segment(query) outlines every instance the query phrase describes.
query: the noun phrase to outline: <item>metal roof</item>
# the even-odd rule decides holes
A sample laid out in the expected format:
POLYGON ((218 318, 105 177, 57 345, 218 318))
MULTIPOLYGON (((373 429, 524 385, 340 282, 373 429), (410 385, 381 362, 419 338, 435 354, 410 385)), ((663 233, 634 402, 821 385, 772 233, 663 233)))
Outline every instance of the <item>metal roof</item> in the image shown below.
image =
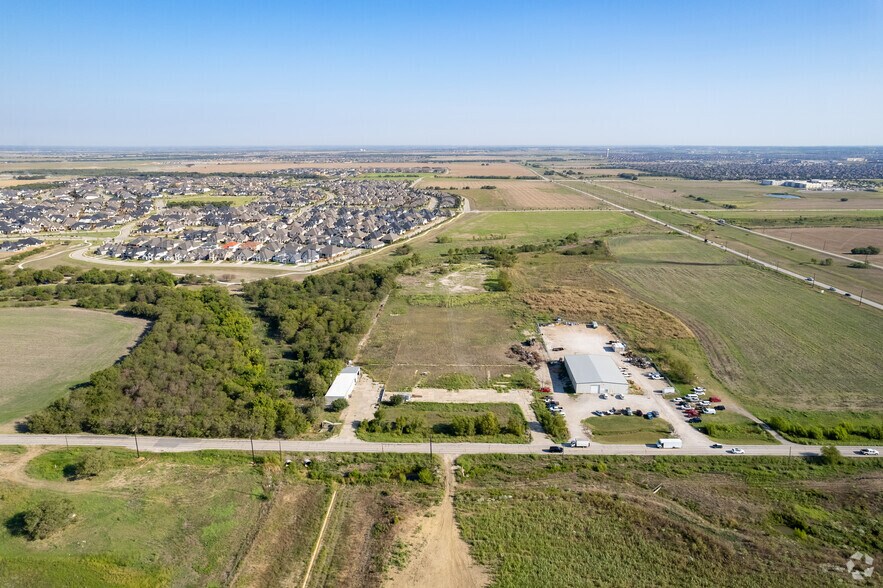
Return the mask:
POLYGON ((627 381, 611 357, 604 355, 569 355, 564 358, 572 378, 574 385, 589 383, 606 383, 627 385, 627 381))

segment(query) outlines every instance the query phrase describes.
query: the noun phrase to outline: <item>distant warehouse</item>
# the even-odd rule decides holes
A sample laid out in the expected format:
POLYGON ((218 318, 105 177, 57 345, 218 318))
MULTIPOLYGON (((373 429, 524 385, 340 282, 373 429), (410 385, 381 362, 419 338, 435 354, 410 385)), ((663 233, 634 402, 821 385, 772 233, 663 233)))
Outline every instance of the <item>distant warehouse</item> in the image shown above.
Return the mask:
POLYGON ((629 387, 628 383, 611 357, 603 355, 570 355, 564 357, 565 366, 576 393, 596 393, 626 394, 629 387))
POLYGON ((360 368, 357 366, 346 366, 335 379, 329 388, 324 398, 327 406, 338 399, 348 400, 350 397, 357 381, 360 375, 360 368))

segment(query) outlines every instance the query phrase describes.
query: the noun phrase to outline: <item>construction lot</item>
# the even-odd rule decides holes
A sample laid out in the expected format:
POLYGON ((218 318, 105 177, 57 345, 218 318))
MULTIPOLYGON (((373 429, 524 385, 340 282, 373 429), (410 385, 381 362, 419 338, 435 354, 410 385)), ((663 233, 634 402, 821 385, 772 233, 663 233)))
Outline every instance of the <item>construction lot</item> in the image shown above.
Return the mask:
POLYGON ((561 322, 539 327, 550 361, 537 373, 542 386, 550 387, 554 398, 564 410, 564 416, 571 434, 574 438, 587 436, 583 429, 582 421, 588 418, 606 418, 593 415, 596 411, 606 412, 613 408, 618 412, 627 408, 644 412, 656 411, 660 418, 670 423, 673 429, 671 436, 681 438, 685 446, 706 447, 712 443, 709 439, 691 426, 674 404, 664 399, 661 390, 670 385, 664 380, 651 380, 646 374, 655 371, 651 368, 639 369, 626 362, 622 354, 614 351, 611 341, 619 340, 604 324, 592 329, 584 323, 571 323, 561 322), (620 399, 612 395, 576 394, 565 392, 564 383, 566 372, 561 359, 566 355, 578 355, 582 354, 607 355, 615 362, 630 383, 630 392, 620 399))

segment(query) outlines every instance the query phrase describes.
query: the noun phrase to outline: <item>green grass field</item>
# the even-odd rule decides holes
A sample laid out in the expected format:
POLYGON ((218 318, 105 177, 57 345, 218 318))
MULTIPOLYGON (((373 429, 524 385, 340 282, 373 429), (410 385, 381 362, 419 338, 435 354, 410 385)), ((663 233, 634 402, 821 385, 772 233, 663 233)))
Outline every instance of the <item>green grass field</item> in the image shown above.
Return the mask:
POLYGON ((747 266, 726 266, 614 265, 604 265, 602 269, 645 299, 683 318, 699 336, 718 376, 748 408, 761 417, 783 409, 818 411, 856 411, 879 410, 881 395, 879 368, 883 346, 883 317, 875 312, 866 312, 833 297, 821 295, 790 280, 747 266))
POLYGON ((255 200, 257 196, 234 196, 210 194, 196 194, 191 195, 165 199, 166 206, 174 206, 183 203, 196 203, 207 204, 223 202, 224 203, 230 203, 234 206, 239 206, 255 200))
POLYGON ((360 429, 357 436, 368 441, 399 442, 425 442, 431 433, 433 441, 444 442, 526 443, 530 440, 528 435, 515 435, 503 432, 491 435, 481 434, 457 436, 451 428, 452 419, 458 416, 478 417, 489 412, 495 415, 501 428, 505 427, 513 420, 524 422, 524 416, 518 405, 504 402, 496 403, 443 403, 418 401, 405 403, 397 406, 383 408, 383 422, 392 423, 401 417, 422 419, 425 423, 425 430, 412 434, 373 432, 360 429))
POLYGON ((852 461, 839 467, 821 466, 803 460, 749 458, 607 457, 602 458, 531 456, 476 455, 460 457, 457 462, 463 469, 455 499, 456 518, 476 560, 490 569, 494 586, 753 586, 820 587, 852 583, 843 566, 853 552, 878 553, 883 547, 883 492, 883 460, 852 461))
POLYGON ((107 313, 64 307, 35 307, 31 308, 0 308, 0 373, 4 374, 0 382, 0 424, 23 417, 62 396, 73 385, 86 381, 92 372, 107 367, 123 355, 144 329, 146 323, 140 320, 125 318, 107 313))
POLYGON ((643 444, 654 443, 661 438, 668 437, 672 430, 671 426, 667 421, 657 418, 650 420, 635 416, 612 415, 601 417, 591 417, 583 420, 582 424, 585 429, 591 432, 591 440, 599 443, 610 444, 643 444))
POLYGON ((831 226, 838 227, 850 227, 883 226, 883 210, 860 210, 831 212, 827 211, 804 211, 800 212, 784 211, 765 211, 761 213, 753 211, 739 211, 728 210, 715 213, 716 217, 725 219, 729 222, 750 228, 765 227, 789 227, 794 226, 823 227, 831 226))
POLYGON ((431 295, 416 295, 408 296, 394 293, 389 299, 358 358, 361 365, 376 379, 385 383, 390 390, 401 390, 420 385, 431 385, 439 376, 452 373, 465 374, 484 387, 505 373, 510 373, 517 368, 517 363, 504 355, 508 347, 522 339, 517 315, 512 303, 503 295, 491 293, 467 294, 455 296, 431 295))
POLYGON ((733 411, 718 412, 713 415, 701 415, 702 422, 692 425, 697 429, 707 434, 712 440, 723 443, 736 444, 777 444, 778 442, 757 423, 744 416, 733 411))

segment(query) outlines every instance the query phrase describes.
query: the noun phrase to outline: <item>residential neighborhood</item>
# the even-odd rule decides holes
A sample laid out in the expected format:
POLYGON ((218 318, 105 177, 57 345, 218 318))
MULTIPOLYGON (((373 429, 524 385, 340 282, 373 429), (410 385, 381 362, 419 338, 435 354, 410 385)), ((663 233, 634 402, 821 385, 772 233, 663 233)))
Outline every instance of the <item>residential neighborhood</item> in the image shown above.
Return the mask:
MULTIPOLYGON (((119 235, 95 247, 94 254, 129 260, 150 261, 218 261, 308 264, 358 250, 379 248, 455 213, 460 202, 455 196, 437 191, 413 188, 409 182, 389 180, 366 181, 349 179, 355 170, 299 169, 295 180, 288 174, 268 174, 248 176, 198 175, 190 176, 98 177, 73 180, 49 189, 9 189, 0 191, 0 234, 26 235, 72 231, 119 231, 119 235), (120 230, 131 223, 126 232, 120 230)), ((391 171, 378 168, 371 173, 391 171)))

